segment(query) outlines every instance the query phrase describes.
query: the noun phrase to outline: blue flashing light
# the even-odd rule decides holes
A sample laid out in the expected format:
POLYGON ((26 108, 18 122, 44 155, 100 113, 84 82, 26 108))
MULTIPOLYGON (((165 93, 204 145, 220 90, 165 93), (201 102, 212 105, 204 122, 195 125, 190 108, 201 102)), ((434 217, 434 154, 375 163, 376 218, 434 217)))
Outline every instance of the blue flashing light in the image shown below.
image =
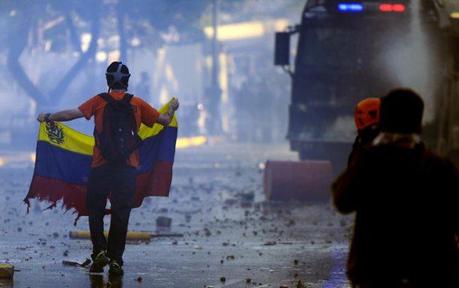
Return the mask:
POLYGON ((358 3, 342 3, 338 4, 338 10, 341 12, 362 12, 364 9, 363 5, 358 3))

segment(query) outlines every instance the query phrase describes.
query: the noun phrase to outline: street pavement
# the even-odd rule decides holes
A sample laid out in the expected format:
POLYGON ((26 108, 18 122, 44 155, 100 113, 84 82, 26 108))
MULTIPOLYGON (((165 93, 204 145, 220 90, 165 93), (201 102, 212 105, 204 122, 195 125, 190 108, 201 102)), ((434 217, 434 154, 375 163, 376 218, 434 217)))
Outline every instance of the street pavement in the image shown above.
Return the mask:
MULTIPOLYGON (((59 206, 52 210, 43 210, 50 204, 33 201, 29 215, 21 201, 26 195, 33 171, 30 152, 0 152, 7 159, 0 168, 0 224, 0 262, 13 264, 16 270, 12 281, 0 279, 0 287, 207 287, 320 287, 335 288, 348 287, 344 272, 349 234, 352 223, 352 216, 345 217, 336 213, 330 203, 318 204, 290 202, 286 203, 273 203, 265 201, 262 188, 263 164, 266 160, 293 160, 298 156, 288 151, 287 144, 214 144, 178 151, 174 167, 173 187, 169 198, 147 198, 141 208, 133 210, 129 227, 131 231, 157 231, 156 220, 159 216, 171 217, 172 228, 160 232, 182 233, 183 237, 157 237, 148 242, 128 243, 124 257, 125 276, 113 280, 107 273, 100 275, 90 275, 86 268, 64 265, 63 261, 83 261, 89 256, 91 249, 90 240, 76 240, 69 237, 70 230, 88 230, 87 218, 81 218, 76 227, 72 224, 76 216, 70 211, 64 212, 59 206)), ((108 229, 109 216, 105 220, 108 229)))

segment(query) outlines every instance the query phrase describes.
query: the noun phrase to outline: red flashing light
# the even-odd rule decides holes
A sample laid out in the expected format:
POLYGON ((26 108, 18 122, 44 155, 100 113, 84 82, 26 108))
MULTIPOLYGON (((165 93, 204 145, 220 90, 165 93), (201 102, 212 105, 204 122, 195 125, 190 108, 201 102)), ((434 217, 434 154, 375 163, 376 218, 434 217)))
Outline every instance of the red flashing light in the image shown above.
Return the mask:
POLYGON ((381 4, 379 7, 380 11, 383 12, 392 12, 392 5, 390 4, 381 4))
POLYGON ((402 13, 406 11, 406 6, 403 4, 395 4, 383 3, 385 4, 380 4, 379 9, 382 12, 391 12, 402 13))
POLYGON ((393 10, 394 12, 398 12, 400 13, 405 12, 406 8, 404 4, 394 4, 393 6, 392 4, 393 10))

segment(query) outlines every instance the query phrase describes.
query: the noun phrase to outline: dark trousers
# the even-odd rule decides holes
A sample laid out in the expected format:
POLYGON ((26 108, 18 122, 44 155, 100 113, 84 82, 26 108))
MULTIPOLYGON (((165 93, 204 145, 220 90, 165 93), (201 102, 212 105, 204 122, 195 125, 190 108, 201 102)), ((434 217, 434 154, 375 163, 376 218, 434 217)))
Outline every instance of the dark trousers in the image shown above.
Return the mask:
POLYGON ((119 165, 107 164, 92 169, 88 180, 86 204, 89 214, 89 225, 94 254, 98 253, 102 250, 107 250, 108 257, 117 261, 122 264, 122 257, 125 247, 130 212, 133 206, 136 184, 136 172, 135 168, 125 165, 119 165), (108 240, 104 237, 104 224, 103 219, 105 214, 107 199, 110 194, 111 206, 111 219, 108 240))

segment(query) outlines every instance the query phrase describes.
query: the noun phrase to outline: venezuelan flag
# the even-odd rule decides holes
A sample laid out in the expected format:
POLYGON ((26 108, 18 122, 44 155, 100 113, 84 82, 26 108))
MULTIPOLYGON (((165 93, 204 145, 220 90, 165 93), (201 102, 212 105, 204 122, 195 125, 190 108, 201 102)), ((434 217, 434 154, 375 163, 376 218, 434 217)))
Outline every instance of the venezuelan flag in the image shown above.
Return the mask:
MULTIPOLYGON (((59 122, 41 122, 39 130, 36 153, 35 169, 28 193, 24 201, 30 207, 30 199, 34 198, 52 203, 49 208, 55 207, 58 201, 62 200, 64 210, 74 209, 79 217, 88 215, 85 205, 86 193, 86 186, 91 166, 94 141, 93 137, 83 134, 59 122)), ((135 203, 135 207, 140 207, 144 198, 148 196, 157 196, 168 197, 172 179, 172 170, 174 159, 178 128, 177 120, 175 115, 168 128, 156 123, 152 128, 142 125, 138 133, 143 142, 139 149, 140 159, 140 165, 137 171, 135 203)), ((158 111, 162 113, 167 112, 169 104, 167 104, 158 111)))

